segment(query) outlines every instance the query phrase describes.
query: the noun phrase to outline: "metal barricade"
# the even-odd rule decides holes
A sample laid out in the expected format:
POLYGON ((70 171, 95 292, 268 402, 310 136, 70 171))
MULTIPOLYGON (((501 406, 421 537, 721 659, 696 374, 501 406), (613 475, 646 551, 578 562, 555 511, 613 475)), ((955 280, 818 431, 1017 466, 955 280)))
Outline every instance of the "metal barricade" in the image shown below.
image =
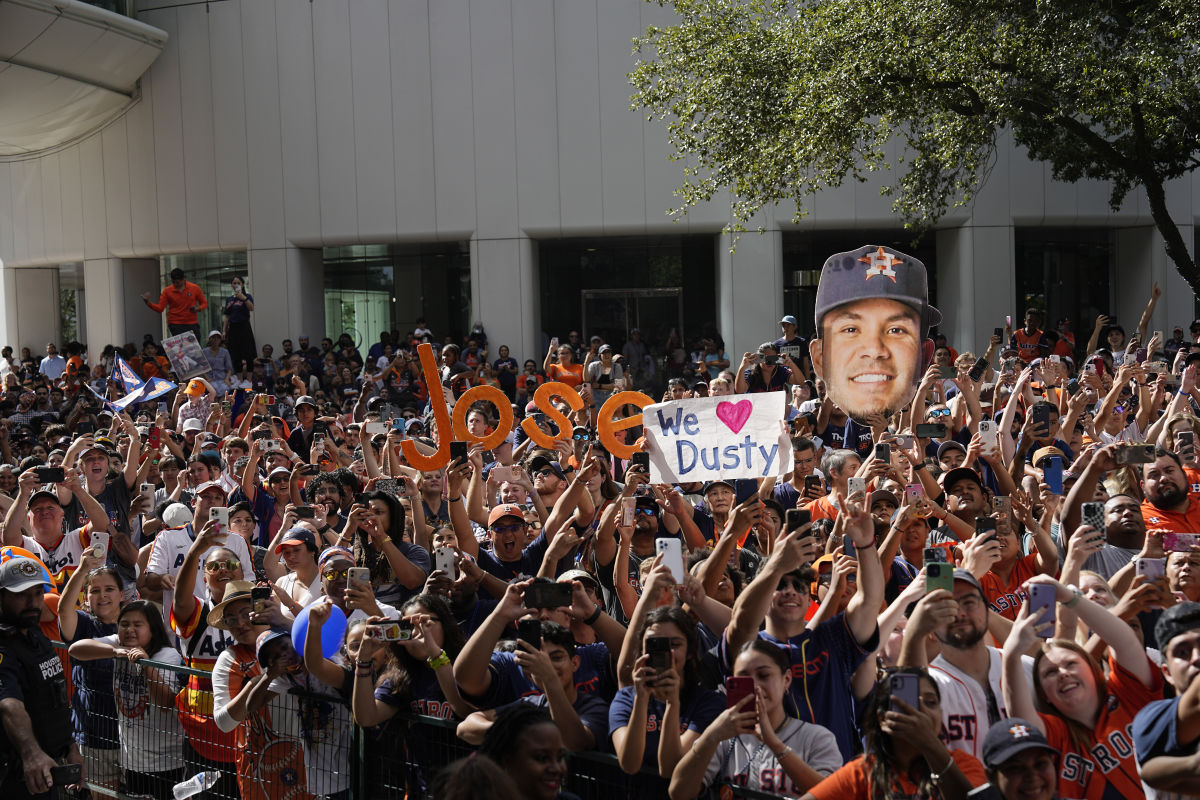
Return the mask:
MULTIPOLYGON (((353 724, 350 707, 340 696, 293 685, 248 719, 232 753, 233 761, 220 769, 223 781, 201 797, 217 800, 308 800, 313 790, 325 795, 348 790, 351 800, 378 800, 385 798, 420 800, 433 796, 421 791, 443 767, 474 752, 476 748, 456 737, 457 721, 401 712, 377 730, 365 730, 353 724)), ((147 666, 171 676, 177 686, 185 686, 189 677, 210 678, 208 672, 143 659, 135 664, 115 662, 116 685, 78 687, 96 697, 102 692, 115 700, 116 716, 106 721, 140 744, 151 743, 157 752, 183 754, 193 741, 175 720, 176 708, 150 709, 136 690, 147 666)), ((613 800, 634 795, 637 782, 656 779, 654 772, 633 776, 623 773, 614 754, 591 751, 569 754, 565 789, 585 800, 613 800)), ((172 785, 210 767, 184 757, 185 766, 164 776, 154 789, 133 795, 124 779, 107 785, 93 779, 102 772, 95 758, 115 758, 121 764, 121 750, 100 753, 90 748, 85 751, 89 787, 94 797, 135 798, 170 798, 172 785)), ((725 791, 734 797, 767 800, 779 797, 732 785, 725 791)))

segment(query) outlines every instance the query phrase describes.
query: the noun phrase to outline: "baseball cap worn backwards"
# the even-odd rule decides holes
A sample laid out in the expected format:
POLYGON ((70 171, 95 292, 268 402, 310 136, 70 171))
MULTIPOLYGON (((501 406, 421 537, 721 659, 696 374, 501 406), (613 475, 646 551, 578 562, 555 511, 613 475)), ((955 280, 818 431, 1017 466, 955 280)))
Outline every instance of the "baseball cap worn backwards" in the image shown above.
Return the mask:
POLYGON ((858 300, 879 298, 895 300, 913 308, 918 314, 925 329, 940 323, 942 318, 939 310, 928 304, 928 279, 925 265, 916 258, 884 246, 868 245, 855 250, 832 255, 824 263, 819 281, 814 312, 817 334, 821 333, 823 317, 831 311, 858 300))

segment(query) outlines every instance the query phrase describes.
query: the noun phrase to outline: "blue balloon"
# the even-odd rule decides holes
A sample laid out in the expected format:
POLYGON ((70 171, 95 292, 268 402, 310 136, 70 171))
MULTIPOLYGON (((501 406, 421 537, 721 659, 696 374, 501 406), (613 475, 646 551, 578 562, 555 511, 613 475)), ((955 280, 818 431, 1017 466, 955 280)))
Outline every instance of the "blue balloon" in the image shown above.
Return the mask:
MULTIPOLYGON (((331 658, 339 651, 347 624, 347 619, 343 611, 333 604, 329 618, 323 625, 321 631, 321 650, 324 658, 331 658)), ((296 617, 291 631, 293 645, 298 653, 303 654, 309 619, 309 614, 314 605, 324 601, 323 597, 306 606, 296 617)))

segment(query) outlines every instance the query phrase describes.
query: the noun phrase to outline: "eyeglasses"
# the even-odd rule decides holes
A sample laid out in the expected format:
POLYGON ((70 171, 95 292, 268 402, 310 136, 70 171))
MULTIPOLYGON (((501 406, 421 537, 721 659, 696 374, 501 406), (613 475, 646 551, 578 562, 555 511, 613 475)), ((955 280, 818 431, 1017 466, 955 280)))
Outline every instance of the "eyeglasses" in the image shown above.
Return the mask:
POLYGON ((944 417, 948 417, 952 414, 949 408, 942 408, 928 411, 926 415, 932 418, 944 417))
POLYGON ((215 573, 223 569, 227 571, 234 571, 240 569, 240 561, 236 559, 227 559, 207 562, 204 566, 205 571, 211 573, 215 573))
POLYGON ((343 580, 347 579, 349 568, 345 568, 341 569, 327 569, 322 572, 322 577, 330 581, 343 580))
POLYGON ((515 523, 508 525, 498 525, 492 526, 491 530, 495 533, 499 534, 520 533, 525 526, 523 523, 515 523))
POLYGON ((227 614, 222 617, 223 624, 227 627, 232 627, 240 623, 249 622, 252 609, 248 607, 235 614, 227 614))

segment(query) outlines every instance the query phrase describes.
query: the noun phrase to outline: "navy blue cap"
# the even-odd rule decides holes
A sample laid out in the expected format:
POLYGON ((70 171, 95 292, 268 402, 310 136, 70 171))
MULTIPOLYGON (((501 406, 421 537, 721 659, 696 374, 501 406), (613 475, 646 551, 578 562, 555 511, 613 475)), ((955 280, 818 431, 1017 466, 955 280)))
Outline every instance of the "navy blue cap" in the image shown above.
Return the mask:
POLYGON ((817 332, 820 336, 822 319, 829 311, 858 300, 874 298, 892 299, 910 306, 917 312, 925 329, 942 321, 941 313, 928 302, 928 280, 925 265, 916 258, 884 246, 868 245, 855 250, 832 255, 824 263, 818 285, 814 314, 817 332))

